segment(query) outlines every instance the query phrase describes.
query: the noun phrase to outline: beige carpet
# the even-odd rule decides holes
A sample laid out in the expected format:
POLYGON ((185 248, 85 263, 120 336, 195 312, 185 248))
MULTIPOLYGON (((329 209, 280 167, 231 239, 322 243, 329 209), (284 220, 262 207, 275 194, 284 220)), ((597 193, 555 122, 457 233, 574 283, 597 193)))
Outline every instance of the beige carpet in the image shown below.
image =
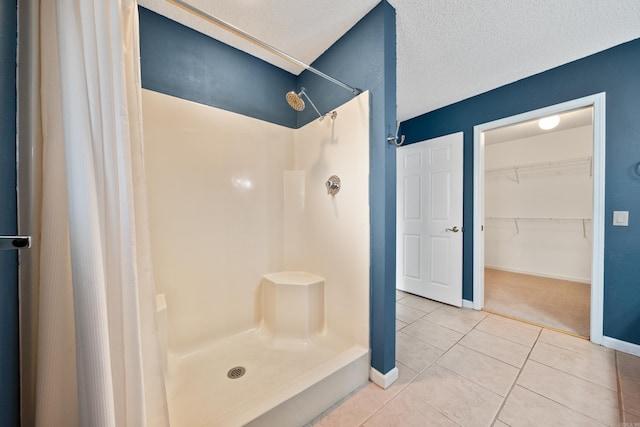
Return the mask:
POLYGON ((586 337, 589 337, 590 299, 590 285, 582 283, 507 272, 485 268, 485 309, 491 311, 586 337))

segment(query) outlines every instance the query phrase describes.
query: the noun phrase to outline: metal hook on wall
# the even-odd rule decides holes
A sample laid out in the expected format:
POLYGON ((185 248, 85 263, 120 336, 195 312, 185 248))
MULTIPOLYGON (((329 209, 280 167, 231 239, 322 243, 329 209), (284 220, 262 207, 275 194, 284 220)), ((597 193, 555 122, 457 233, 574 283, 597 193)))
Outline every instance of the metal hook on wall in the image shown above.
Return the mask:
POLYGON ((388 142, 396 146, 402 146, 405 140, 405 135, 398 136, 399 128, 401 123, 397 121, 396 124, 396 128, 395 135, 391 134, 388 134, 387 139, 388 142))

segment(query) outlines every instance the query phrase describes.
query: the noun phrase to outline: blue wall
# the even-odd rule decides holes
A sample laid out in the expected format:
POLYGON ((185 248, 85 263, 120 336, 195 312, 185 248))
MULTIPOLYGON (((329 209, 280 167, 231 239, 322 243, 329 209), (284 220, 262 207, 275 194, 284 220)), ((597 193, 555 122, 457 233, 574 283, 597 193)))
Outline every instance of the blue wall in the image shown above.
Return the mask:
MULTIPOLYGON (((395 10, 385 1, 377 6, 326 52, 311 65, 352 86, 371 91, 370 183, 371 265, 371 332, 372 366, 381 373, 386 373, 395 367, 395 213, 395 194, 396 154, 395 147, 386 142, 386 136, 391 128, 395 131, 396 111, 396 56, 395 49, 396 39, 395 10)), ((351 93, 305 70, 299 77, 299 86, 305 86, 322 114, 353 98, 351 93)), ((299 114, 298 125, 302 126, 317 117, 312 110, 306 109, 299 114)))
POLYGON ((272 65, 168 19, 140 6, 140 39, 142 84, 144 88, 215 107, 289 127, 296 127, 296 111, 289 107, 285 99, 285 93, 296 88, 296 76, 272 65))
MULTIPOLYGON (((1 0, 0 5, 0 130, 0 204, 0 235, 13 235, 17 234, 16 181, 16 59, 17 25, 16 0, 1 0)), ((19 426, 19 380, 18 305, 17 251, 0 251, 0 426, 19 426)))
MULTIPOLYGON (((310 107, 298 113, 288 107, 284 98, 286 92, 305 86, 309 95, 322 113, 332 110, 352 98, 351 92, 326 81, 307 71, 295 76, 140 7, 141 57, 142 84, 144 88, 205 104, 294 128, 300 127, 317 117, 310 107)), ((380 373, 386 373, 395 366, 395 149, 386 142, 386 134, 395 128, 396 93, 395 82, 395 10, 384 0, 311 65, 316 68, 348 84, 371 92, 370 173, 371 237, 371 332, 372 364, 380 373)))
MULTIPOLYGON (((473 230, 473 126, 517 114, 601 92, 606 92, 606 148, 605 235, 604 335, 640 345, 640 177, 634 170, 640 159, 640 38, 632 41, 451 105, 403 122, 401 128, 408 144, 464 130, 464 225, 469 230, 473 230), (612 214, 614 210, 630 210, 629 227, 612 227, 612 214)), ((463 298, 473 300, 472 270, 473 264, 473 233, 464 233, 464 250, 463 298)))

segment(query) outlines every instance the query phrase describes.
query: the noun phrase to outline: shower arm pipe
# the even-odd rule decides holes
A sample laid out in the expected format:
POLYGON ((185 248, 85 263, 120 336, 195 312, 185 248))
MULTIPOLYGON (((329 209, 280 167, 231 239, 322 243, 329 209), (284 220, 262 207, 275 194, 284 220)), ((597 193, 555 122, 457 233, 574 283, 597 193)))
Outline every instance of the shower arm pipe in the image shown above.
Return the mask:
POLYGON ((341 87, 349 91, 355 96, 361 94, 362 90, 350 86, 326 74, 303 62, 268 44, 258 39, 250 34, 231 24, 216 17, 182 0, 166 0, 169 2, 193 14, 238 36, 276 55, 285 60, 303 68, 341 87))
POLYGON ((303 88, 302 87, 301 94, 305 96, 310 103, 313 108, 316 112, 320 118, 322 120, 324 117, 324 115, 320 113, 318 109, 310 98, 306 93, 305 89, 303 88))

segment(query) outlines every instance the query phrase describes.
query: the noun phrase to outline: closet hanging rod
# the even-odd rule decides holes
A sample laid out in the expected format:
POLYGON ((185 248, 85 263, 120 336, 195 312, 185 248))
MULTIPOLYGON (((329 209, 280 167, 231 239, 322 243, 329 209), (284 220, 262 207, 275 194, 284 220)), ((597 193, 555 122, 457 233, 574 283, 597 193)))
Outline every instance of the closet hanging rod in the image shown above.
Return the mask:
POLYGON ((591 218, 586 218, 556 217, 485 217, 485 219, 492 220, 514 220, 535 221, 591 221, 591 218))
POLYGON ((540 217, 536 218, 530 217, 529 218, 523 217, 485 217, 486 220, 504 220, 513 221, 516 230, 516 234, 520 234, 519 221, 546 222, 580 222, 582 226, 583 237, 586 239, 587 237, 587 230, 586 223, 593 220, 590 218, 564 218, 540 217))
POLYGON ((277 48, 262 41, 241 29, 202 10, 182 0, 166 0, 169 2, 187 11, 248 41, 276 55, 285 60, 303 68, 341 87, 349 91, 355 96, 359 95, 363 90, 352 87, 338 80, 291 56, 277 48))
POLYGON ((488 169, 484 172, 488 174, 494 173, 511 172, 526 169, 530 169, 539 168, 560 166, 579 165, 583 163, 591 163, 593 157, 589 156, 570 159, 554 161, 534 163, 510 166, 506 167, 492 169, 488 169))

